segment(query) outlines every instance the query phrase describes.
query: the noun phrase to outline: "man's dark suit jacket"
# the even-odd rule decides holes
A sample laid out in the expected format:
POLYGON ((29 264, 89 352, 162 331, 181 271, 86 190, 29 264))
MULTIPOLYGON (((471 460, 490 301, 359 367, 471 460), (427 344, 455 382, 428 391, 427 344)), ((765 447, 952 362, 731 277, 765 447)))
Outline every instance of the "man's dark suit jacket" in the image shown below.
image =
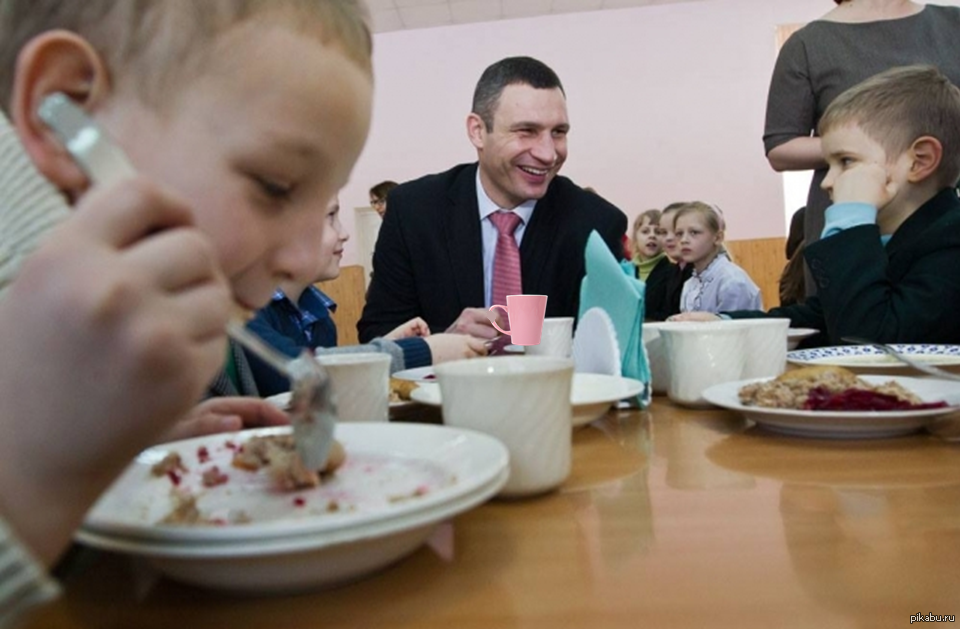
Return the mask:
POLYGON ((946 188, 922 206, 899 227, 884 248, 877 225, 863 225, 848 229, 809 245, 803 252, 817 286, 817 294, 802 304, 771 309, 768 313, 745 311, 727 313, 734 318, 761 316, 789 317, 792 326, 819 329, 822 334, 809 338, 805 346, 840 344, 843 336, 856 336, 887 343, 960 343, 960 204, 955 190, 946 188))
MULTIPOLYGON (((434 332, 442 332, 456 320, 464 308, 485 306, 481 227, 476 188, 477 163, 460 165, 443 173, 427 176, 392 189, 374 253, 374 272, 363 314, 358 324, 359 340, 366 342, 417 316, 422 317, 434 332)), ((548 295, 546 316, 576 316, 584 267, 584 251, 588 235, 595 229, 618 259, 622 258, 621 239, 626 231, 627 219, 620 210, 597 195, 584 190, 568 179, 557 175, 538 203, 524 232, 520 249, 523 293, 548 295)))

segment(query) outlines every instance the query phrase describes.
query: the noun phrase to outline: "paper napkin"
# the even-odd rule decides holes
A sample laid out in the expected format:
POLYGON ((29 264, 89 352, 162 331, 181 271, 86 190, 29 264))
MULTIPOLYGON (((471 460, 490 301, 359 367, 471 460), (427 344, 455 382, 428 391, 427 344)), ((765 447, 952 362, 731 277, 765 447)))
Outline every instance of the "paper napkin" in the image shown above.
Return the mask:
POLYGON ((586 274, 581 285, 579 318, 592 308, 602 308, 609 316, 615 330, 621 358, 621 374, 626 377, 637 379, 645 384, 645 389, 638 397, 637 403, 645 407, 650 401, 650 371, 643 344, 641 329, 644 313, 645 283, 633 276, 632 266, 622 265, 614 256, 598 233, 594 230, 588 239, 585 254, 586 274))

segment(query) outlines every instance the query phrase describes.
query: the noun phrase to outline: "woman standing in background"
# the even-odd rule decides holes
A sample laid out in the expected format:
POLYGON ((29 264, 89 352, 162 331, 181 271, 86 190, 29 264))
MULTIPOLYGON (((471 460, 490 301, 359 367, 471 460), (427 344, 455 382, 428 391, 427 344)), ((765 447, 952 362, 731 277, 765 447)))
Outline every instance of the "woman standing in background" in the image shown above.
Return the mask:
MULTIPOLYGON (((820 19, 812 22, 792 35, 781 49, 771 81, 767 105, 764 141, 768 161, 775 171, 815 170, 808 196, 804 225, 804 240, 808 244, 819 239, 824 223, 824 212, 830 203, 829 196, 819 187, 827 172, 816 127, 827 106, 844 90, 876 74, 892 67, 922 63, 935 65, 956 84, 960 86, 960 8, 918 4, 910 0, 833 0, 838 5, 820 19)), ((814 282, 807 281, 809 295, 814 282)))

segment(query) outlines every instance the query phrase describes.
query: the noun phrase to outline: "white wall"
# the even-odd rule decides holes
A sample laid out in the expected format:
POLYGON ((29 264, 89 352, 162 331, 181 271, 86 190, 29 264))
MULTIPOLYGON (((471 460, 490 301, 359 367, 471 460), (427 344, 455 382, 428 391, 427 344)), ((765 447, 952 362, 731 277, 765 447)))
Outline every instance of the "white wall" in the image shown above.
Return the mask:
MULTIPOLYGON (((507 55, 528 55, 541 59, 557 72, 566 88, 571 125, 570 154, 562 173, 580 184, 592 186, 632 217, 643 210, 679 200, 700 199, 720 205, 726 213, 729 239, 746 239, 784 235, 782 178, 770 169, 764 157, 762 142, 766 94, 775 59, 775 26, 813 20, 835 6, 832 0, 708 0, 694 2, 377 34, 375 41, 376 88, 373 128, 365 150, 341 199, 346 227, 354 234, 353 207, 368 205, 367 188, 383 179, 407 180, 477 158, 464 130, 475 83, 486 66, 507 55)), ((348 242, 344 264, 358 264, 356 241, 348 242)), ((937 4, 960 4, 960 0, 938 0, 937 4)))

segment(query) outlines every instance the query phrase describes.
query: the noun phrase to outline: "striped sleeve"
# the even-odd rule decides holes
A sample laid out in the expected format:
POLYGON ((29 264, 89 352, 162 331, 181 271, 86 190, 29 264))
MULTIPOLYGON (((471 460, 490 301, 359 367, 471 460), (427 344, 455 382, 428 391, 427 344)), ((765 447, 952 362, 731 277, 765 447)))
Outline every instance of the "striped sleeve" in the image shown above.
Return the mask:
POLYGON ((27 548, 20 543, 12 531, 0 519, 0 629, 6 629, 14 626, 21 614, 30 608, 55 598, 60 592, 59 586, 47 573, 40 563, 34 559, 27 548))

